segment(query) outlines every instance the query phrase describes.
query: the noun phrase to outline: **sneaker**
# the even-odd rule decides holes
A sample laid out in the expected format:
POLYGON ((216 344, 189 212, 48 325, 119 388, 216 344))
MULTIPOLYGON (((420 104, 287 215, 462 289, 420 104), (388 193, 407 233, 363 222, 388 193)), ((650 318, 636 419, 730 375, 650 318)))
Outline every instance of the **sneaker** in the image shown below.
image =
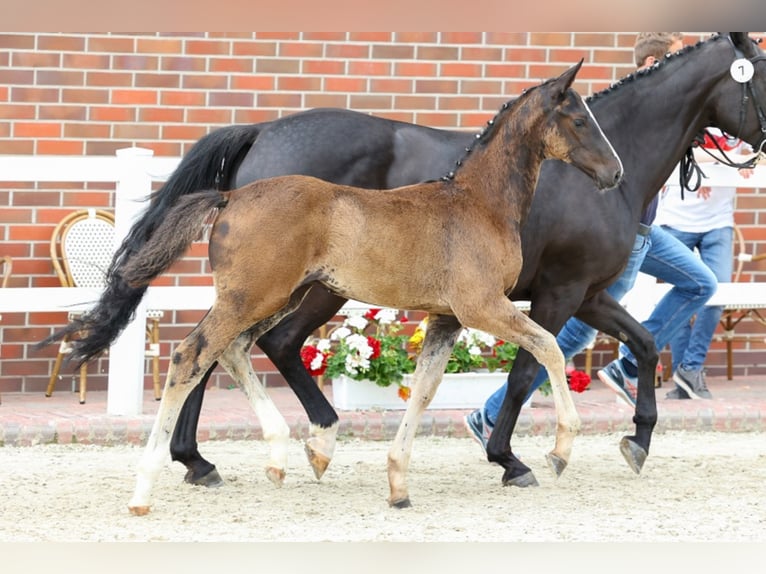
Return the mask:
POLYGON ((486 448, 492 429, 492 425, 485 418, 483 409, 477 409, 464 417, 465 426, 486 453, 486 448))
POLYGON ((666 393, 666 399, 690 399, 690 397, 686 391, 682 388, 680 386, 676 385, 674 389, 666 393))
POLYGON ((676 371, 673 375, 673 379, 676 384, 687 392, 692 399, 712 399, 712 395, 707 388, 703 370, 690 370, 686 369, 680 364, 676 371))
POLYGON ((619 359, 611 362, 605 367, 597 372, 599 378, 610 390, 614 391, 622 401, 633 408, 636 404, 636 390, 637 380, 627 375, 621 365, 619 359))

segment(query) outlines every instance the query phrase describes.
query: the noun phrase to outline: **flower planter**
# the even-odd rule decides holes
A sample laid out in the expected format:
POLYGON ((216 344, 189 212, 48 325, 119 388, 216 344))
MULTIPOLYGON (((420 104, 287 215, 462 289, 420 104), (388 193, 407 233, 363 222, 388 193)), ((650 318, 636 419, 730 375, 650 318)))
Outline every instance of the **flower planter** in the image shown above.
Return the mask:
MULTIPOLYGON (((428 409, 474 409, 483 405, 485 401, 507 378, 507 373, 496 372, 494 373, 467 373, 445 374, 428 409)), ((370 381, 357 381, 344 376, 332 379, 332 393, 334 406, 340 410, 403 410, 407 408, 408 402, 402 400, 397 394, 398 386, 381 387, 370 381)), ((408 385, 412 385, 412 375, 405 375, 404 382, 408 385)))

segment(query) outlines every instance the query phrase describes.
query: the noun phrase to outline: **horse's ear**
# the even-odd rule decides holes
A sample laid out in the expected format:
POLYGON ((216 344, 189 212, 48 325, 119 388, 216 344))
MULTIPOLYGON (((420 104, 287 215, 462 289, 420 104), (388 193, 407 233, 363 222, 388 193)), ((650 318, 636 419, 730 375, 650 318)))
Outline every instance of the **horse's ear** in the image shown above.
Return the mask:
POLYGON ((753 57, 756 51, 754 45, 747 32, 730 32, 729 36, 734 46, 740 50, 746 57, 753 57))
POLYGON ((557 82, 560 88, 559 97, 563 97, 568 89, 572 86, 576 76, 583 63, 584 59, 581 59, 578 63, 571 67, 557 78, 557 82))

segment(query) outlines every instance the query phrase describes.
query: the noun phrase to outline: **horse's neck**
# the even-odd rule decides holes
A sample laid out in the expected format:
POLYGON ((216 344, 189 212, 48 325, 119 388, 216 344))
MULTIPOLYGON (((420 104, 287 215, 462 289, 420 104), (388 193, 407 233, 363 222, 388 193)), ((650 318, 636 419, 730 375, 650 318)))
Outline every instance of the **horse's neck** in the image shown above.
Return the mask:
MULTIPOLYGON (((522 125, 512 119, 505 119, 506 124, 496 127, 497 131, 485 145, 477 146, 463 163, 455 178, 461 189, 472 196, 472 200, 489 206, 492 212, 503 218, 510 216, 515 219, 522 218, 529 210, 543 160, 542 143, 539 139, 541 131, 535 123, 526 122, 522 125)), ((520 112, 516 117, 523 117, 520 112)))
POLYGON ((622 160, 626 176, 623 187, 631 202, 647 204, 661 188, 683 156, 695 135, 705 127, 705 104, 713 87, 720 79, 720 74, 710 73, 719 66, 710 63, 710 57, 723 58, 725 50, 714 50, 715 46, 707 46, 685 55, 675 56, 675 60, 665 63, 662 68, 651 72, 649 77, 639 77, 591 104, 591 109, 622 160))

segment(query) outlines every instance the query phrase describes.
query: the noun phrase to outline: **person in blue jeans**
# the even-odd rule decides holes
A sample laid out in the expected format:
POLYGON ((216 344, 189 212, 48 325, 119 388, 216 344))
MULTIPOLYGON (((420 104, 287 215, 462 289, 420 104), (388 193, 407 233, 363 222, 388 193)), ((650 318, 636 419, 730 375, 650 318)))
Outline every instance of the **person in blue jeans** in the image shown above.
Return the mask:
MULTIPOLYGON (((730 281, 733 267, 733 234, 736 187, 701 187, 696 194, 681 194, 679 186, 671 185, 662 190, 655 223, 679 240, 691 250, 696 248, 702 261, 712 270, 718 280, 723 282, 730 281)), ((670 341, 673 377, 676 387, 665 396, 668 398, 707 398, 696 394, 696 388, 706 388, 704 364, 710 344, 721 317, 722 307, 706 306, 696 314, 695 320, 684 323, 670 341), (694 392, 690 394, 686 388, 691 386, 694 392)), ((743 164, 753 152, 748 145, 713 128, 709 128, 705 133, 702 148, 713 150, 723 150, 729 159, 743 164)), ((714 161, 711 156, 699 150, 694 151, 701 163, 714 161)), ((754 171, 749 168, 740 168, 737 173, 744 178, 749 178, 754 171)))
MULTIPOLYGON (((633 250, 623 274, 606 290, 618 301, 633 287, 639 270, 674 286, 659 302, 651 316, 642 324, 653 334, 657 346, 660 350, 667 344, 682 324, 688 322, 713 294, 718 286, 715 275, 681 242, 659 226, 652 225, 658 205, 657 195, 643 213, 633 250)), ((598 372, 599 378, 628 405, 635 406, 635 389, 637 381, 637 368, 635 359, 625 345, 620 348, 622 357, 613 361, 598 372)), ((634 48, 638 69, 651 66, 668 52, 680 50, 683 46, 681 33, 641 33, 638 37, 634 48)), ((483 407, 464 417, 467 428, 485 449, 488 440, 505 396, 506 388, 505 383, 488 398, 483 407)), ((587 347, 595 337, 596 330, 575 318, 570 318, 557 336, 557 341, 567 361, 587 347)), ((529 391, 528 397, 549 377, 542 366, 529 391)))

